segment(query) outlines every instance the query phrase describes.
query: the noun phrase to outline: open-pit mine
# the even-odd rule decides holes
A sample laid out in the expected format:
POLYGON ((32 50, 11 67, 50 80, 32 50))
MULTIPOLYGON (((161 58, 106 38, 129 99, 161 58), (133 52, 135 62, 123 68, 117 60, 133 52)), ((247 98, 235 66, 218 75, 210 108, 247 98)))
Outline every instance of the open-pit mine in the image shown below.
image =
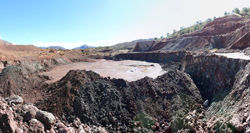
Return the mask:
POLYGON ((202 29, 179 36, 159 39, 135 41, 132 49, 121 49, 121 44, 105 48, 95 48, 68 50, 45 49, 37 48, 31 45, 18 45, 18 47, 1 39, 0 46, 0 132, 20 133, 24 132, 45 133, 72 133, 99 132, 103 133, 110 132, 150 132, 163 133, 185 132, 208 133, 233 132, 250 132, 250 26, 249 19, 235 14, 231 14, 214 20, 206 24, 202 29), (118 53, 122 50, 128 52, 118 53))

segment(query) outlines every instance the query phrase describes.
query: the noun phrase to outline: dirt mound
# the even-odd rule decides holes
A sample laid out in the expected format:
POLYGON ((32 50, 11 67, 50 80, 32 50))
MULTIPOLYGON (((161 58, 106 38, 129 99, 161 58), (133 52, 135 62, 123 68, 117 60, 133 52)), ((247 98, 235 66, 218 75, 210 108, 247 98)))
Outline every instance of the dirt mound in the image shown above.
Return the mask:
POLYGON ((13 62, 9 61, 3 62, 5 67, 0 74, 0 92, 1 96, 6 97, 11 95, 14 94, 22 96, 24 98, 25 102, 32 102, 32 103, 40 99, 44 96, 45 88, 42 87, 44 81, 45 81, 51 78, 50 77, 43 75, 38 75, 37 72, 43 71, 47 71, 51 69, 55 66, 70 63, 68 62, 62 58, 57 58, 59 59, 29 60, 25 60, 13 62))
POLYGON ((39 76, 29 73, 29 71, 24 69, 23 67, 17 66, 10 66, 6 68, 5 68, 0 75, 0 83, 1 81, 0 87, 1 89, 0 90, 1 96, 7 97, 13 94, 22 95, 26 102, 33 102, 45 95, 43 94, 42 93, 43 90, 41 90, 37 89, 41 82, 45 81, 46 79, 45 77, 39 76))
POLYGON ((190 111, 196 109, 201 102, 202 104, 202 98, 197 88, 188 75, 177 70, 170 70, 165 74, 154 80, 154 79, 146 77, 140 80, 133 82, 128 82, 122 79, 115 79, 103 78, 94 72, 81 70, 71 70, 64 78, 49 87, 48 91, 49 97, 38 104, 40 108, 52 112, 57 116, 70 122, 76 117, 80 118, 82 122, 92 125, 101 125, 110 131, 120 131, 124 132, 141 131, 147 132, 155 130, 176 131, 185 125, 177 124, 184 119, 182 117, 179 121, 178 115, 185 114, 184 108, 190 111), (170 124, 173 116, 177 118, 178 120, 174 120, 172 124, 170 124))

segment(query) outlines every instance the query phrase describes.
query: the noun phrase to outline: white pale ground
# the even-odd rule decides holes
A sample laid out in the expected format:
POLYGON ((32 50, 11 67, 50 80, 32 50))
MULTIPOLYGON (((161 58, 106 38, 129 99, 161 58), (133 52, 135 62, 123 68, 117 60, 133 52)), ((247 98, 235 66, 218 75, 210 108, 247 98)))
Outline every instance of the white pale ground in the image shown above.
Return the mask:
POLYGON ((51 83, 60 80, 62 77, 66 75, 69 70, 83 70, 83 69, 87 70, 91 70, 99 74, 104 77, 118 78, 122 78, 128 81, 134 81, 142 78, 146 76, 154 78, 165 73, 166 72, 162 70, 161 66, 157 63, 152 63, 141 61, 126 60, 122 61, 102 60, 93 60, 96 62, 82 62, 70 64, 66 65, 58 66, 49 72, 44 72, 39 74, 43 75, 41 74, 47 75, 54 78, 54 79, 47 82, 51 83))
POLYGON ((243 53, 215 53, 215 54, 220 56, 224 56, 228 58, 238 59, 249 60, 250 60, 250 56, 248 56, 243 53))

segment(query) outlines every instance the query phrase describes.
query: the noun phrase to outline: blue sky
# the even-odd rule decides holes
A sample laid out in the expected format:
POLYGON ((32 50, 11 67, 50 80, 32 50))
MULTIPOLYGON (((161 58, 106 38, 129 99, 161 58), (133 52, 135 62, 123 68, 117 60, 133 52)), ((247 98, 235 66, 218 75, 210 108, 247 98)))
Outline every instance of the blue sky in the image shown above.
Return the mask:
POLYGON ((225 11, 230 12, 237 6, 240 10, 243 7, 250 7, 250 1, 246 0, 163 0, 14 0, 1 0, 0 3, 1 7, 0 12, 1 19, 0 24, 0 38, 7 41, 17 44, 33 44, 37 46, 47 46, 51 45, 55 46, 59 45, 70 49, 84 44, 96 46, 104 46, 137 39, 143 39, 164 36, 168 33, 172 33, 173 29, 179 30, 181 26, 187 27, 195 23, 200 20, 203 21, 210 17, 210 18, 222 16, 225 11))

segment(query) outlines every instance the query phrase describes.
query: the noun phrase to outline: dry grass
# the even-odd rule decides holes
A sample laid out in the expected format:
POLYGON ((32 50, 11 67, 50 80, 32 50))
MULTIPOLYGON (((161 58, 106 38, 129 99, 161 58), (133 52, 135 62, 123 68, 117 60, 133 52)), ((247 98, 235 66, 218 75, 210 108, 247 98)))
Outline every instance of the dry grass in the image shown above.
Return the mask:
POLYGON ((65 52, 64 51, 60 51, 59 53, 61 56, 65 55, 65 52))

